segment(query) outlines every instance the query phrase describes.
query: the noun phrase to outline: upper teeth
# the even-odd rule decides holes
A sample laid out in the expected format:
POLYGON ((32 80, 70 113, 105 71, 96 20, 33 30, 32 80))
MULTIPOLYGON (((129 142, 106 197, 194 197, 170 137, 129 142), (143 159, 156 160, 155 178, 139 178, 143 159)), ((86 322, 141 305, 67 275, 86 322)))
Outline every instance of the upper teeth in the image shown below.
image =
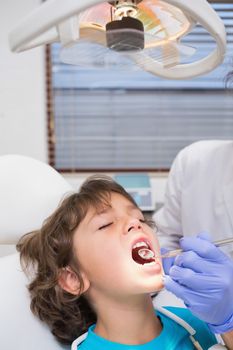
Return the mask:
POLYGON ((137 242, 137 243, 133 245, 133 249, 140 247, 144 247, 149 248, 149 246, 146 242, 140 241, 142 242, 137 242))

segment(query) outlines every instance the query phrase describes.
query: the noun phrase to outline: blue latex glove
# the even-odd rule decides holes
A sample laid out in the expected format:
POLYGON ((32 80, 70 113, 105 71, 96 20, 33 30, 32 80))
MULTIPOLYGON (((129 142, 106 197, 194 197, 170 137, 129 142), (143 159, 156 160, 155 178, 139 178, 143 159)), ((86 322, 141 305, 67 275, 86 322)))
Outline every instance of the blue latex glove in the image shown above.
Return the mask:
MULTIPOLYGON (((173 266, 175 259, 175 257, 170 257, 172 258, 163 258, 162 261, 164 271, 167 276, 169 273, 170 268, 173 266)), ((170 250, 162 247, 160 250, 161 254, 162 255, 168 252, 170 250)))
POLYGON ((207 323, 213 333, 224 333, 233 330, 233 261, 220 250, 207 240, 206 234, 200 234, 197 238, 189 237, 180 239, 180 245, 184 252, 176 258, 174 263, 169 272, 169 277, 166 277, 164 283, 166 289, 170 291, 183 300, 187 307, 195 315, 207 323))

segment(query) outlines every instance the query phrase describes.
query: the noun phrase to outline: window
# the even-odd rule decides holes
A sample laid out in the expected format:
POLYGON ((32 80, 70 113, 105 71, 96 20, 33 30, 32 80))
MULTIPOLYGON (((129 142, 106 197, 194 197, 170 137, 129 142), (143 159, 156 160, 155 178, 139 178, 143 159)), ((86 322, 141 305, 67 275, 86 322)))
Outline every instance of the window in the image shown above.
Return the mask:
MULTIPOLYGON (((233 131, 233 92, 225 88, 225 76, 232 67, 233 53, 233 21, 232 16, 233 4, 221 3, 212 4, 214 8, 225 22, 228 40, 228 53, 223 64, 208 75, 188 80, 175 81, 161 79, 143 71, 89 70, 75 66, 62 64, 59 59, 59 44, 51 45, 48 65, 51 73, 51 80, 48 79, 49 131, 49 151, 50 163, 59 171, 149 171, 168 170, 178 151, 187 145, 198 140, 209 139, 232 139, 233 131)), ((209 35, 198 25, 194 31, 182 41, 193 47, 197 44, 202 47, 206 53, 213 48, 214 43, 209 35)))

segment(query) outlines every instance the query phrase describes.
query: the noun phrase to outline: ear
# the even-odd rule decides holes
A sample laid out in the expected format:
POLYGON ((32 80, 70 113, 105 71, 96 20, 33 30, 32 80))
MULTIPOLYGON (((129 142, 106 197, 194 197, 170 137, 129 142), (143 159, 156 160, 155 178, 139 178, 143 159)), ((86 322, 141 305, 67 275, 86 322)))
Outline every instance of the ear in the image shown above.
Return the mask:
MULTIPOLYGON (((58 279, 58 283, 61 288, 71 294, 75 295, 79 295, 81 286, 80 281, 77 275, 71 268, 72 267, 68 267, 61 269, 60 274, 58 279)), ((84 273, 81 273, 81 277, 83 281, 83 288, 81 292, 81 294, 87 291, 90 285, 90 283, 88 279, 84 273)))

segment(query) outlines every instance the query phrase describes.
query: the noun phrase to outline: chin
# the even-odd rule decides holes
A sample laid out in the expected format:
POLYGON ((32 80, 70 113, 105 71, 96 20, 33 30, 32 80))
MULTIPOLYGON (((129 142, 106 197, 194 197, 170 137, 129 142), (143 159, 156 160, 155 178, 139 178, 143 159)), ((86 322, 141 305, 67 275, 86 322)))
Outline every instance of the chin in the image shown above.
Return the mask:
POLYGON ((149 292, 151 293, 160 292, 163 288, 164 290, 164 285, 162 281, 159 286, 157 285, 149 292))
POLYGON ((138 285, 138 290, 140 290, 144 293, 153 293, 161 291, 164 287, 164 282, 163 284, 162 276, 155 276, 152 281, 151 279, 143 282, 144 283, 140 284, 140 288, 138 285))
POLYGON ((147 292, 150 293, 156 293, 161 291, 164 287, 163 283, 159 284, 161 285, 156 285, 155 287, 155 285, 149 288, 148 288, 147 292))

